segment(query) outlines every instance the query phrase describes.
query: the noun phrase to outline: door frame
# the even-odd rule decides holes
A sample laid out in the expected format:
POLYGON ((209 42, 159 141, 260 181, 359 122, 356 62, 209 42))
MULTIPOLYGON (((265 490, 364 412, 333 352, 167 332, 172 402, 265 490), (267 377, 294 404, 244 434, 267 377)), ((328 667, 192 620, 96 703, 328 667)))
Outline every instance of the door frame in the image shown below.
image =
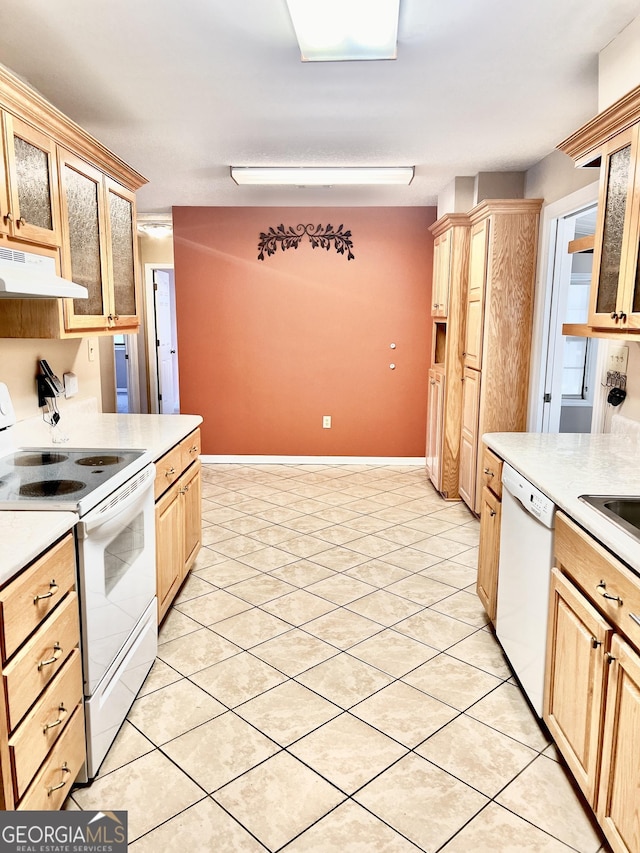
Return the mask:
MULTIPOLYGON (((558 229, 558 221, 598 201, 598 180, 560 199, 545 206, 542 211, 536 278, 530 369, 527 432, 542 432, 547 355, 550 344, 551 335, 554 275, 556 238, 558 229)), ((598 395, 594 398, 593 424, 599 424, 598 395)), ((602 356, 605 347, 599 347, 599 361, 602 356)), ((596 377, 600 375, 598 366, 596 370, 596 377)))
POLYGON ((149 413, 154 414, 159 414, 159 403, 158 399, 159 387, 157 364, 156 344, 157 334, 155 316, 155 306, 153 274, 155 270, 174 271, 174 263, 144 263, 144 286, 145 310, 147 321, 147 341, 148 391, 149 413))

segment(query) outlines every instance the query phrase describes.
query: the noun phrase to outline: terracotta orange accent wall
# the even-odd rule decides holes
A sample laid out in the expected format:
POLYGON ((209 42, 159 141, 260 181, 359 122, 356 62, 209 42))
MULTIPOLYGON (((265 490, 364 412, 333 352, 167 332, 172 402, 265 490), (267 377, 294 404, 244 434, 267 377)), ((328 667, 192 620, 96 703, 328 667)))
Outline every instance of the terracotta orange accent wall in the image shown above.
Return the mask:
POLYGON ((203 454, 230 454, 384 456, 425 456, 427 381, 431 344, 430 300, 433 244, 428 227, 436 218, 436 208, 177 208, 173 212, 181 411, 203 414, 203 454), (352 232, 354 261, 331 250, 314 249, 305 238, 298 247, 258 260, 258 235, 269 228, 300 223, 343 225, 352 232), (323 415, 332 417, 332 429, 322 429, 323 415))

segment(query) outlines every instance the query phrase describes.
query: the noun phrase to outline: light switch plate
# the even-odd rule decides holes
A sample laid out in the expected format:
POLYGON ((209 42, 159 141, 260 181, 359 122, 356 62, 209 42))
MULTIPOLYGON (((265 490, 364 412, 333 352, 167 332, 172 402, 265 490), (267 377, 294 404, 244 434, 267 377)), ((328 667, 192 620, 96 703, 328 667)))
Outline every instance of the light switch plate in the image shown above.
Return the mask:
POLYGON ((614 371, 623 374, 627 374, 627 369, 629 349, 627 345, 611 344, 610 343, 607 355, 606 366, 606 371, 614 371))

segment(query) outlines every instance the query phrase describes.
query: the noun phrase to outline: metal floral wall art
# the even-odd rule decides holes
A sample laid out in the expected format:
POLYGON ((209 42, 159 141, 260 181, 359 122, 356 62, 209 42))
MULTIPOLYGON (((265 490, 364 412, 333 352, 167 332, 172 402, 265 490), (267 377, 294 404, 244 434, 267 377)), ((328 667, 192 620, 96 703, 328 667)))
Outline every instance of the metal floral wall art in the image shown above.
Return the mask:
POLYGON ((325 248, 328 252, 332 244, 339 254, 347 254, 347 260, 354 260, 353 247, 350 230, 343 230, 343 223, 336 229, 330 224, 325 226, 309 224, 299 224, 295 226, 285 226, 281 224, 275 228, 271 226, 267 232, 261 232, 258 247, 259 251, 258 260, 265 260, 265 253, 270 256, 276 253, 278 246, 283 250, 291 248, 297 249, 303 237, 307 236, 313 248, 325 248))

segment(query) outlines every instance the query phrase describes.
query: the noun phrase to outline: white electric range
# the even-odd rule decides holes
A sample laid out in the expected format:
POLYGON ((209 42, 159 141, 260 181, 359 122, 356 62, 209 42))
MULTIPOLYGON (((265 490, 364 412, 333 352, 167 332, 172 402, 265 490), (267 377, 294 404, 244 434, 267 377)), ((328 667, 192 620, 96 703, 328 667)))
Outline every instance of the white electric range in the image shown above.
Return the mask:
POLYGON ((157 625, 154 492, 155 469, 148 451, 141 449, 67 448, 61 445, 44 448, 17 448, 12 436, 15 417, 7 386, 0 382, 0 510, 64 510, 78 513, 78 522, 74 528, 77 560, 77 582, 80 610, 87 750, 86 781, 95 776, 155 658, 157 650, 157 625))

